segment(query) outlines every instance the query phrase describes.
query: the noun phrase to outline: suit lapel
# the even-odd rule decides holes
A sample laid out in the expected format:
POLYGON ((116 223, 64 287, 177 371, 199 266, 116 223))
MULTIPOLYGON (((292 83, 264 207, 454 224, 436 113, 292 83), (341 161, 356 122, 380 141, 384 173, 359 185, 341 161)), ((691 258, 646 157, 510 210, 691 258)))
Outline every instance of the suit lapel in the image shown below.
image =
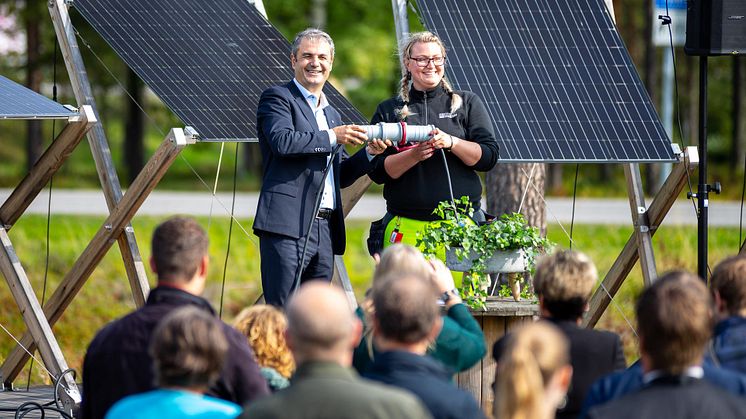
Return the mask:
POLYGON ((311 109, 306 99, 295 84, 295 82, 291 80, 287 85, 288 88, 295 100, 301 111, 305 117, 314 128, 317 132, 319 130, 318 125, 311 109))

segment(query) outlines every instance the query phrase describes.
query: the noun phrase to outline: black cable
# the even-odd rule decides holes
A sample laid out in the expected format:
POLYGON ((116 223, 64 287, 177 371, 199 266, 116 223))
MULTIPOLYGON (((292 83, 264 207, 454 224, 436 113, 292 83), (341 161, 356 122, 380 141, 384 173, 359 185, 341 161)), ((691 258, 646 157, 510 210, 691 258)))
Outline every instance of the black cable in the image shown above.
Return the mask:
POLYGON ((235 151, 233 179, 233 184, 232 199, 227 246, 223 269, 223 273, 220 298, 219 311, 219 318, 222 318, 223 305, 226 279, 227 267, 230 251, 232 232, 237 190, 237 178, 239 143, 236 142, 235 151))
POLYGON ((41 418, 46 418, 46 412, 49 411, 55 412, 65 419, 74 419, 70 414, 59 408, 45 405, 33 401, 29 401, 22 404, 16 409, 0 409, 0 411, 11 411, 15 412, 14 418, 19 419, 23 418, 31 412, 38 410, 41 412, 41 418))
POLYGON ((441 147, 440 151, 443 158, 449 191, 450 196, 454 211, 457 222, 460 222, 453 191, 452 182, 449 169, 447 159, 444 151, 441 147))
POLYGON ((576 164, 576 168, 575 172, 573 188, 572 210, 571 219, 569 238, 569 247, 572 251, 573 243, 573 234, 575 215, 576 204, 577 184, 578 177, 579 171, 579 164, 576 164))
POLYGON ((337 144, 333 150, 326 166, 322 173, 322 182, 315 198, 315 201, 308 228, 302 249, 301 256, 297 267, 293 285, 291 289, 291 295, 295 293, 299 287, 306 255, 311 232, 313 228, 314 221, 320 208, 321 200, 327 175, 342 146, 341 144, 337 144))
MULTIPOLYGON (((51 203, 53 186, 53 180, 54 176, 52 175, 49 182, 46 228, 45 259, 45 264, 42 295, 40 304, 43 307, 46 298, 48 274, 49 270, 50 246, 51 207, 51 203)), ((58 102, 57 89, 57 62, 58 46, 55 35, 55 44, 53 55, 53 80, 52 101, 58 102)), ((32 358, 29 365, 26 390, 29 391, 34 363, 34 358, 32 358)), ((55 142, 56 120, 52 119, 51 142, 55 142)))
POLYGON ((58 390, 61 385, 63 377, 67 374, 71 373, 73 377, 74 382, 77 376, 75 369, 69 368, 62 372, 55 378, 53 390, 54 400, 55 405, 58 409, 62 409, 59 403, 59 394, 58 390))

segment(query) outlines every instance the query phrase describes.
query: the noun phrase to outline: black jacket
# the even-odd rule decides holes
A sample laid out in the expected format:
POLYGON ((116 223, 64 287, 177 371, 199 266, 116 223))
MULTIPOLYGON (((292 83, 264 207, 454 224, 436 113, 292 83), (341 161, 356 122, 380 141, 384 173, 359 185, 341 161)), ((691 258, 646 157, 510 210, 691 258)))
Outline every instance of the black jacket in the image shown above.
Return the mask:
MULTIPOLYGON (((153 364, 148 351, 151 336, 159 320, 176 308, 187 305, 194 305, 214 315, 214 311, 208 302, 202 298, 174 288, 159 286, 151 291, 144 306, 122 318, 112 322, 99 331, 89 346, 83 363, 83 389, 81 415, 82 419, 96 419, 103 418, 107 410, 117 401, 129 395, 145 392, 155 388, 153 364)), ((212 386, 208 394, 242 405, 259 396, 270 394, 267 385, 260 372, 246 338, 233 328, 221 322, 229 347, 222 373, 217 383, 212 386)))
POLYGON ((439 362, 429 357, 403 351, 389 351, 378 355, 363 377, 408 390, 416 395, 425 405, 435 419, 462 419, 485 418, 479 405, 472 395, 461 389, 451 382, 450 371, 439 362))
MULTIPOLYGON (((482 185, 476 171, 489 171, 495 166, 499 154, 492 123, 486 108, 478 96, 470 92, 456 91, 463 99, 463 105, 451 115, 451 96, 440 86, 431 91, 423 92, 411 89, 409 107, 413 114, 406 118, 405 123, 412 125, 434 125, 442 131, 456 137, 478 143, 482 151, 482 157, 474 166, 468 166, 452 153, 444 151, 453 188, 454 197, 468 196, 475 209, 479 208, 482 192, 482 185)), ((410 169, 397 179, 393 179, 385 172, 384 161, 386 157, 397 152, 393 147, 389 147, 384 153, 373 160, 374 169, 368 174, 375 183, 384 184, 384 197, 387 203, 387 210, 392 214, 424 221, 432 221, 438 219, 431 214, 440 201, 450 200, 447 174, 441 152, 436 151, 429 159, 420 162, 410 169)), ((396 96, 379 104, 370 124, 401 121, 397 113, 404 103, 396 96)))
MULTIPOLYGON (((556 325, 568 339, 570 346, 570 359, 573 370, 572 380, 567 396, 568 400, 566 406, 558 411, 556 418, 561 419, 577 418, 579 414, 586 396, 592 385, 596 380, 608 374, 626 368, 626 363, 619 336, 612 332, 589 329, 579 327, 575 321, 561 321, 550 319, 544 319, 556 325)), ((497 362, 503 351, 506 340, 502 338, 496 342, 493 348, 493 356, 497 362)))
POLYGON ((590 410, 588 417, 592 419, 718 419, 731 419, 746 418, 746 402, 742 399, 725 392, 703 380, 686 377, 661 377, 641 390, 590 410))

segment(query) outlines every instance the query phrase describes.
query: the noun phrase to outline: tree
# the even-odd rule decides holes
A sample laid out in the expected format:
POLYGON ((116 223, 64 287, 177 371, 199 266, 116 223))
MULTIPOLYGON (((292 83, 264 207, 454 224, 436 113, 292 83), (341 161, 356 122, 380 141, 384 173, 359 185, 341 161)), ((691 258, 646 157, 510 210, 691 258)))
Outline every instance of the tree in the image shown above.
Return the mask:
POLYGON ((131 184, 144 166, 144 137, 143 114, 138 105, 143 106, 143 94, 144 86, 142 82, 134 71, 128 68, 127 71, 127 90, 131 96, 127 102, 127 112, 125 126, 125 137, 123 143, 123 152, 127 171, 128 179, 131 184))
POLYGON ((545 164, 539 163, 498 163, 494 169, 487 173, 486 178, 487 212, 497 216, 518 212, 524 215, 529 224, 539 228, 543 236, 546 232, 546 216, 544 199, 545 181, 545 164))

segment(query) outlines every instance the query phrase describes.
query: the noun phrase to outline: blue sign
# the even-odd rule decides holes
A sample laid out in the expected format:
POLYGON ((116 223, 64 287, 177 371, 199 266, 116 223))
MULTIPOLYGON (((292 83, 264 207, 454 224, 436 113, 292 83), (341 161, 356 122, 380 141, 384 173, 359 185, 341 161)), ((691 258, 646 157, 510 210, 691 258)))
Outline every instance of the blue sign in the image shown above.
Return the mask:
POLYGON ((668 5, 668 10, 686 10, 687 6, 687 0, 655 0, 655 8, 666 10, 666 2, 668 5))

